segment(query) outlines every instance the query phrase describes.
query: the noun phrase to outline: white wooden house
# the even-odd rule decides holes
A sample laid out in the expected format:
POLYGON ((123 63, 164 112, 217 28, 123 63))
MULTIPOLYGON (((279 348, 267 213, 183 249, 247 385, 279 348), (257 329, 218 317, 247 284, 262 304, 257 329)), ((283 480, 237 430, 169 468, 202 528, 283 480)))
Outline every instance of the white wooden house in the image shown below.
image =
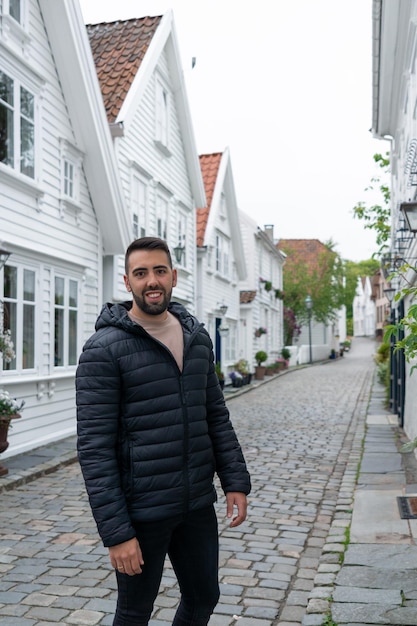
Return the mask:
POLYGON ((256 364, 255 353, 261 350, 266 352, 268 356, 266 364, 272 363, 281 356, 281 351, 284 346, 283 319, 283 302, 281 295, 283 288, 283 268, 285 261, 285 256, 276 246, 274 240, 273 225, 268 225, 261 229, 251 217, 240 210, 240 220, 244 250, 248 269, 247 278, 240 282, 240 331, 239 358, 246 358, 250 363, 253 371, 256 364))
MULTIPOLYGON (((391 177, 390 186, 391 210, 391 242, 390 250, 385 259, 389 268, 394 271, 409 263, 410 269, 392 280, 391 285, 397 296, 393 298, 391 314, 394 322, 401 320, 415 301, 412 295, 403 292, 404 288, 416 287, 417 281, 417 238, 415 234, 416 226, 411 232, 405 216, 410 209, 414 214, 414 225, 416 218, 417 184, 417 32, 417 0, 373 0, 373 44, 372 109, 372 129, 374 137, 384 140, 381 144, 381 153, 389 152, 391 177)), ((417 436, 417 396, 416 371, 411 369, 416 366, 416 358, 407 363, 401 350, 391 355, 391 376, 390 403, 392 411, 398 414, 399 422, 411 439, 417 436)))
POLYGON ((91 332, 102 301, 102 278, 107 256, 122 253, 129 241, 127 214, 109 129, 95 72, 88 40, 78 3, 73 0, 24 0, 0 3, 0 177, 0 245, 12 254, 0 275, 0 290, 4 307, 3 324, 11 330, 16 352, 13 362, 0 364, 0 387, 26 403, 21 419, 16 422, 9 438, 10 446, 4 456, 18 453, 75 432, 74 376, 79 353, 84 341, 91 332))
POLYGON ((215 357, 225 374, 232 369, 239 356, 239 349, 242 339, 240 334, 239 281, 246 277, 246 269, 232 169, 229 148, 222 152, 200 155, 200 162, 206 193, 206 205, 197 210, 197 222, 196 235, 198 259, 197 264, 197 317, 205 323, 213 342, 215 357))
MULTIPOLYGON (((196 207, 205 205, 204 188, 185 88, 172 11, 168 11, 164 16, 151 17, 91 25, 87 28, 109 125, 112 132, 115 154, 123 188, 130 226, 130 240, 143 236, 159 236, 168 241, 172 251, 177 248, 183 252, 178 255, 178 284, 172 297, 183 304, 191 311, 195 311, 196 248, 195 243, 196 207)), ((123 281, 124 257, 107 258, 104 277, 107 287, 105 298, 112 301, 128 300, 123 281)))
POLYGON ((376 333, 376 311, 375 300, 373 294, 372 285, 370 277, 366 276, 367 277, 358 277, 356 291, 353 303, 353 318, 354 336, 360 336, 375 337, 376 333))

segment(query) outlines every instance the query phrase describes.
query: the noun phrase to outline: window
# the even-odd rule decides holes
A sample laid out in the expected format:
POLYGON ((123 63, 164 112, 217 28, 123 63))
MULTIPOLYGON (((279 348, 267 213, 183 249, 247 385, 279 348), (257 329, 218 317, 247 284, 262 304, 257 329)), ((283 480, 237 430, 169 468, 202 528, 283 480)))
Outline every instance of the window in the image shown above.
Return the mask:
POLYGON ((18 83, 0 70, 0 161, 27 176, 35 178, 35 96, 18 83))
POLYGON ((169 136, 170 130, 169 126, 170 96, 168 90, 158 78, 156 84, 156 95, 155 118, 155 144, 168 156, 170 155, 169 146, 169 136))
POLYGON ((167 225, 168 205, 168 201, 161 196, 157 196, 156 203, 157 236, 165 240, 166 240, 167 236, 167 225))
POLYGON ((64 194, 72 198, 74 197, 74 164, 67 160, 64 160, 64 194))
POLYGON ((35 321, 36 273, 32 270, 22 267, 6 265, 4 269, 4 285, 3 292, 4 308, 3 321, 5 330, 10 330, 15 352, 15 358, 9 363, 3 362, 3 369, 20 371, 35 368, 35 321))
POLYGON ((79 203, 80 197, 80 186, 82 165, 83 155, 79 149, 65 139, 61 137, 60 142, 61 174, 61 193, 60 204, 61 216, 63 216, 65 210, 75 212, 78 220, 78 213, 82 210, 79 203))
POLYGON ((224 237, 220 235, 216 235, 216 271, 220 273, 225 277, 229 277, 230 273, 230 245, 229 240, 224 237))
POLYGON ((186 244, 187 220, 186 214, 179 212, 178 216, 177 229, 177 237, 176 246, 180 246, 184 248, 182 254, 180 265, 185 267, 187 263, 186 262, 187 245, 186 244))
POLYGON ((15 19, 20 25, 21 23, 22 16, 21 9, 21 0, 9 0, 9 15, 15 19))
POLYGON ((135 238, 146 236, 146 230, 147 232, 146 223, 147 187, 146 183, 141 178, 134 173, 132 176, 131 200, 131 204, 133 227, 133 233, 135 238))
POLYGON ((62 276, 55 276, 54 301, 54 365, 58 367, 76 365, 77 361, 77 339, 78 317, 78 281, 62 276))
POLYGON ((237 361, 236 353, 237 354, 236 346, 237 338, 237 327, 236 323, 229 323, 229 334, 226 340, 225 360, 230 361, 237 361))

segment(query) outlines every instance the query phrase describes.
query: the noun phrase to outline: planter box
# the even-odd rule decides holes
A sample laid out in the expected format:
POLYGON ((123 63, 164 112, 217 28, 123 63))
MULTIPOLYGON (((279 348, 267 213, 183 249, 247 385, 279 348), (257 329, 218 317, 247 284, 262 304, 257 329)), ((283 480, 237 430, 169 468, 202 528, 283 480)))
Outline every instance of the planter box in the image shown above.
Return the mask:
POLYGON ((266 367, 267 366, 256 366, 255 369, 255 379, 258 380, 263 380, 265 375, 266 367))

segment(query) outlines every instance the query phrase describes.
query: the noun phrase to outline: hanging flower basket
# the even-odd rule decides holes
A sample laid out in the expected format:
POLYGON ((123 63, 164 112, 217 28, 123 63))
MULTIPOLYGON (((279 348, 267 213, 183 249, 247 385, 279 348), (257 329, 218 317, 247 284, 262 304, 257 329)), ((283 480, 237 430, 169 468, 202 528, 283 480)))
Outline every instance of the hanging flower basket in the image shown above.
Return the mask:
POLYGON ((260 327, 256 329, 254 333, 255 337, 258 338, 265 334, 267 334, 267 329, 263 327, 260 327))

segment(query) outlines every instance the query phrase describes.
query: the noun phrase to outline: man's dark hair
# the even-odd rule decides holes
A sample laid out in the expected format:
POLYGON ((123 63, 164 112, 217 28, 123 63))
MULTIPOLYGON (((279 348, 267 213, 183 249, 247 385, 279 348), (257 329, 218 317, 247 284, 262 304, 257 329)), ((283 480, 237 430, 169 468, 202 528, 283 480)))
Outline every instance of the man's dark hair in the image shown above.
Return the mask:
POLYGON ((164 251, 167 255, 170 267, 172 268, 172 259, 170 251, 168 246, 166 242, 160 238, 154 237, 143 237, 133 241, 128 247, 125 254, 125 272, 128 276, 129 263, 129 259, 130 255, 133 251, 140 250, 160 250, 164 251))

